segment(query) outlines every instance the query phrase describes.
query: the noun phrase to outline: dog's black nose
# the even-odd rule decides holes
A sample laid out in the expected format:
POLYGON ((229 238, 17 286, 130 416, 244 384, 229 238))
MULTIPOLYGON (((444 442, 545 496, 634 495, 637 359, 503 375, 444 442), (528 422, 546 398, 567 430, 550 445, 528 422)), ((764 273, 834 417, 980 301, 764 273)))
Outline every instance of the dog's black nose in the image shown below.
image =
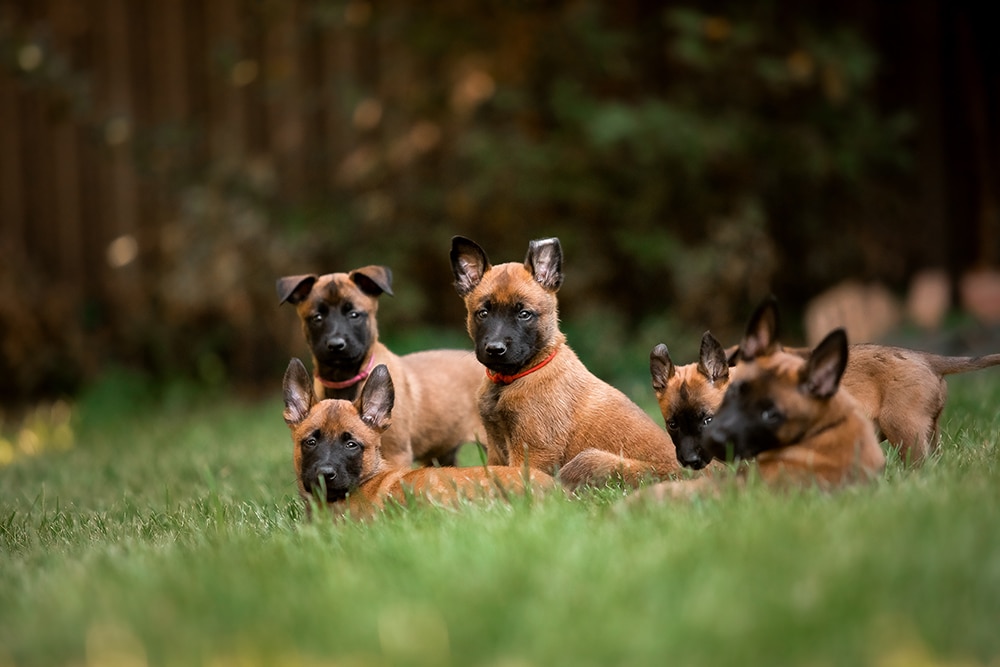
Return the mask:
POLYGON ((336 336, 338 337, 332 337, 327 340, 327 347, 329 351, 336 352, 342 351, 346 348, 347 342, 343 337, 336 336))
POLYGON ((699 454, 696 454, 680 457, 680 462, 687 467, 695 470, 699 470, 705 467, 709 462, 699 454))
POLYGON ((490 356, 497 357, 504 355, 507 350, 506 344, 500 341, 490 342, 484 347, 486 351, 490 356))

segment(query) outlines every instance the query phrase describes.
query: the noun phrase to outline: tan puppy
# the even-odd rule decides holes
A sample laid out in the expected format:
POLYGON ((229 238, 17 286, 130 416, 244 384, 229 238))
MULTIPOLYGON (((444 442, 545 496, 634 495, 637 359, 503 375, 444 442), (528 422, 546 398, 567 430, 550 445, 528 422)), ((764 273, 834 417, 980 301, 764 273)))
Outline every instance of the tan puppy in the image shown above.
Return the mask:
MULTIPOLYGON (((765 483, 776 486, 835 488, 851 483, 871 480, 883 471, 886 462, 871 421, 854 398, 839 385, 848 361, 848 344, 843 328, 832 331, 809 355, 808 359, 782 350, 773 336, 774 332, 767 320, 752 319, 747 334, 740 345, 741 360, 731 371, 731 380, 715 416, 703 429, 702 445, 712 457, 722 460, 752 461, 739 470, 737 479, 742 481, 753 469, 765 483)), ((715 491, 717 481, 710 476, 696 480, 662 483, 643 490, 634 501, 685 496, 695 492, 715 491)))
MULTIPOLYGON (((1000 364, 1000 354, 977 357, 949 357, 895 347, 871 344, 850 345, 850 356, 840 385, 859 401, 866 415, 873 420, 878 433, 891 444, 900 447, 902 457, 912 463, 918 463, 937 448, 939 434, 939 417, 945 405, 947 394, 946 375, 978 370, 1000 364)), ((677 455, 681 464, 698 470, 712 459, 701 445, 701 431, 711 421, 721 402, 729 381, 730 363, 735 363, 738 346, 725 350, 708 331, 702 338, 699 362, 675 367, 664 344, 657 345, 650 354, 650 369, 653 387, 669 433, 677 446, 677 455)), ((777 330, 777 306, 770 300, 761 305, 757 317, 769 318, 772 327, 777 330)), ((809 353, 809 348, 786 348, 786 351, 805 358, 809 353)))
POLYGON ((531 489, 541 491, 555 486, 553 478, 538 471, 505 467, 426 468, 413 469, 394 465, 381 455, 381 441, 390 424, 394 400, 394 386, 386 366, 380 363, 372 371, 355 402, 338 399, 315 400, 310 376, 301 362, 293 357, 284 376, 284 419, 292 431, 294 465, 299 491, 311 513, 310 500, 318 496, 335 516, 349 515, 353 518, 368 518, 379 512, 389 499, 405 506, 412 500, 449 504, 456 504, 460 499, 505 498, 512 493, 524 493, 531 489))
POLYGON ((422 351, 400 356, 394 354, 379 341, 377 323, 378 297, 384 293, 391 295, 391 272, 386 266, 367 266, 345 273, 291 276, 278 279, 277 290, 280 302, 295 305, 313 356, 315 394, 321 398, 355 399, 372 369, 378 364, 385 364, 394 378, 397 397, 393 430, 382 439, 383 456, 396 466, 408 466, 415 460, 424 464, 454 465, 456 449, 463 443, 484 440, 485 434, 479 419, 476 395, 483 371, 471 351, 451 350, 422 351))
POLYGON ((667 476, 679 469, 670 438, 646 413, 623 394, 589 372, 568 345, 559 327, 556 294, 563 280, 561 247, 557 238, 531 241, 525 261, 491 266, 483 249, 469 239, 454 237, 450 256, 458 293, 463 297, 468 313, 467 326, 480 362, 486 366, 488 378, 481 386, 478 405, 487 434, 488 463, 520 467, 525 460, 533 468, 549 472, 559 471, 559 479, 570 488, 587 483, 599 483, 616 476, 635 485, 646 476, 667 476))

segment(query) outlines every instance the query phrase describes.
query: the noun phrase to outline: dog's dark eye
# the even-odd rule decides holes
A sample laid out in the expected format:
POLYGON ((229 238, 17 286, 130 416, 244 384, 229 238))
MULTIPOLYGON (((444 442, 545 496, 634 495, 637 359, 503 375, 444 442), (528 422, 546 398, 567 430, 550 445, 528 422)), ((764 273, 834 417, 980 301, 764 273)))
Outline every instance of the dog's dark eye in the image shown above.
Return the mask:
POLYGON ((677 420, 671 419, 666 422, 666 426, 668 430, 677 430, 678 426, 678 425, 676 421, 677 420))
POLYGON ((362 315, 361 311, 353 310, 347 313, 347 317, 350 319, 358 319, 362 315))
POLYGON ((320 313, 315 313, 310 318, 312 323, 317 324, 321 323, 323 320, 323 315, 320 313))
POLYGON ((304 450, 310 450, 314 449, 317 445, 317 439, 313 437, 310 437, 303 440, 301 444, 304 450))
POLYGON ((530 311, 526 309, 521 309, 518 314, 518 319, 524 321, 530 320, 534 314, 530 311))
POLYGON ((702 421, 702 425, 705 426, 709 425, 712 421, 713 420, 713 416, 712 415, 708 415, 704 417, 702 421))
POLYGON ((484 308, 481 308, 475 312, 475 316, 480 320, 482 320, 486 318, 488 314, 488 310, 484 308))
POLYGON ((354 440, 349 440, 345 442, 345 447, 350 451, 355 451, 361 447, 360 443, 354 440))

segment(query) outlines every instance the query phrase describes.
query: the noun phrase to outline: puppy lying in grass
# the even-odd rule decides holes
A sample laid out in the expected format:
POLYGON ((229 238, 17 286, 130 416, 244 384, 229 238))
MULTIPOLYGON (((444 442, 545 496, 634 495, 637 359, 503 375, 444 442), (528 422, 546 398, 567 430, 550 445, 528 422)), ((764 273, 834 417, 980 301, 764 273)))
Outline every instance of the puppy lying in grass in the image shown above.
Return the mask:
POLYGON ((365 519, 374 516, 389 502, 406 505, 413 501, 454 505, 463 499, 497 498, 506 499, 512 494, 522 494, 549 489, 556 485, 552 477, 540 471, 500 466, 429 468, 411 469, 390 464, 381 454, 381 437, 390 426, 394 397, 393 383, 386 366, 380 363, 372 371, 358 398, 353 402, 337 399, 315 400, 312 378, 299 359, 292 358, 284 376, 284 418, 292 433, 294 465, 299 491, 311 516, 313 498, 323 502, 333 515, 365 519))
MULTIPOLYGON (((816 486, 829 490, 851 483, 871 480, 883 472, 885 460, 872 424, 855 398, 840 386, 848 360, 847 337, 842 329, 834 330, 805 357, 782 350, 776 339, 774 321, 767 309, 759 309, 752 318, 740 347, 740 359, 729 375, 728 385, 718 410, 701 431, 700 445, 710 459, 752 462, 737 471, 737 480, 742 481, 749 474, 756 474, 767 484, 777 486, 816 486)), ((681 497, 717 488, 718 477, 710 473, 699 479, 665 482, 646 488, 638 494, 636 500, 681 497)))

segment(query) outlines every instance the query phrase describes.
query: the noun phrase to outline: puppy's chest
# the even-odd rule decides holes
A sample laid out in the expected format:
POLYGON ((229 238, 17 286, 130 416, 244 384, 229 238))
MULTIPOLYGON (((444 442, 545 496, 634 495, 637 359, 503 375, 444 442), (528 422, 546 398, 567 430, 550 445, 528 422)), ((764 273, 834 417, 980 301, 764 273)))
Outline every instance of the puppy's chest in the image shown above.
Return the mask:
POLYGON ((521 385, 492 386, 480 396, 480 413, 485 425, 507 434, 533 432, 561 432, 569 430, 567 420, 572 420, 574 411, 573 406, 578 402, 567 393, 554 390, 546 383, 526 383, 521 385))
POLYGON ((508 431, 515 427, 518 417, 518 409, 519 402, 506 395, 504 388, 497 386, 491 386, 481 394, 479 404, 480 414, 485 424, 499 430, 508 431))

